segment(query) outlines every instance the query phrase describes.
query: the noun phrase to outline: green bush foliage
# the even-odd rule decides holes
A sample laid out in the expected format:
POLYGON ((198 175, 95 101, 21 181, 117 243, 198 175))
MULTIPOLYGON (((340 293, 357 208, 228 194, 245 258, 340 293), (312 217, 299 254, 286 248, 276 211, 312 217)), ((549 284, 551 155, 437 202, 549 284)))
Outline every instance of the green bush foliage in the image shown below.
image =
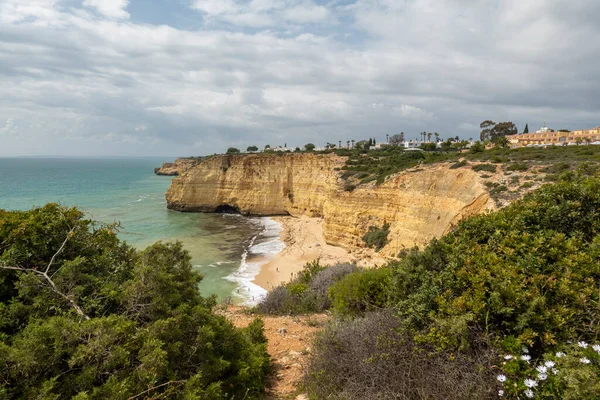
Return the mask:
POLYGON ((480 164, 472 166, 473 171, 479 172, 480 171, 492 172, 496 172, 496 166, 492 164, 480 164))
POLYGON ((386 267, 374 269, 368 269, 346 275, 332 286, 329 291, 329 296, 333 303, 333 309, 337 316, 356 316, 361 315, 365 312, 384 308, 387 304, 387 300, 391 279, 391 269, 386 267))
POLYGON ((388 241, 389 231, 390 226, 387 222, 380 228, 373 226, 369 227, 369 231, 363 235, 362 239, 369 248, 374 248, 378 251, 382 249, 387 245, 388 241))
POLYGON ((76 209, 51 204, 25 212, 0 211, 0 387, 1 398, 88 399, 169 398, 208 399, 259 398, 264 388, 269 362, 261 321, 257 320, 246 329, 236 329, 222 317, 213 314, 214 298, 201 298, 197 286, 202 277, 192 269, 189 256, 180 243, 158 243, 140 252, 117 239, 116 226, 99 224, 87 219, 76 209))
POLYGON ((529 166, 527 164, 523 163, 514 163, 509 165, 504 169, 507 171, 524 171, 528 170, 529 166))

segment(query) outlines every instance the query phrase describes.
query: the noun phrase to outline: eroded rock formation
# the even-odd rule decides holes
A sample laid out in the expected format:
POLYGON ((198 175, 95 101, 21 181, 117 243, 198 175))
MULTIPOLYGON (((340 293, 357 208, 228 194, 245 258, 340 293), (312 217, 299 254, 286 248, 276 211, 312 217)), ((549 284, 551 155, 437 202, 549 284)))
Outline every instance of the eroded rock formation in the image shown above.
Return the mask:
POLYGON ((306 215, 324 218, 323 230, 327 243, 352 249, 363 246, 362 237, 370 226, 381 226, 386 222, 390 224, 389 244, 380 252, 385 255, 395 254, 403 248, 426 243, 433 237, 440 237, 462 218, 496 208, 478 173, 468 168, 449 169, 446 163, 409 170, 391 177, 378 187, 373 183, 361 186, 351 192, 344 191, 343 181, 336 170, 344 165, 345 159, 334 155, 303 154, 276 154, 230 155, 212 157, 182 172, 173 182, 166 195, 169 208, 181 211, 215 212, 224 207, 230 207, 246 215, 306 215))

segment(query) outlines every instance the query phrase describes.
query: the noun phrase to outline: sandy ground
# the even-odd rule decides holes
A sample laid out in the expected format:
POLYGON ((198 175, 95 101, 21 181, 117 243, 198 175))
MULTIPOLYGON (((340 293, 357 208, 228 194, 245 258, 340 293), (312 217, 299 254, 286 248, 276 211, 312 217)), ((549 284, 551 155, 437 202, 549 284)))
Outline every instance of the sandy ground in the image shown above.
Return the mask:
MULTIPOLYGON (((307 400, 306 396, 299 393, 298 386, 304 375, 311 352, 312 342, 316 333, 326 324, 330 317, 324 314, 313 314, 315 315, 294 317, 288 316, 260 316, 264 322, 264 333, 268 340, 267 348, 272 360, 274 370, 267 389, 267 399, 284 399, 307 400)), ((217 311, 238 327, 245 327, 257 316, 248 313, 244 307, 231 306, 217 311)))
POLYGON ((292 217, 277 217, 273 219, 282 225, 281 239, 287 247, 269 262, 262 266, 261 271, 254 279, 254 283, 268 290, 288 281, 297 273, 303 269, 306 263, 319 259, 322 265, 329 265, 346 262, 356 262, 360 260, 359 265, 366 266, 381 265, 385 263, 385 259, 373 257, 372 251, 363 250, 356 254, 352 254, 343 248, 328 245, 325 241, 322 228, 323 220, 319 218, 312 218, 304 216, 298 218, 292 217))

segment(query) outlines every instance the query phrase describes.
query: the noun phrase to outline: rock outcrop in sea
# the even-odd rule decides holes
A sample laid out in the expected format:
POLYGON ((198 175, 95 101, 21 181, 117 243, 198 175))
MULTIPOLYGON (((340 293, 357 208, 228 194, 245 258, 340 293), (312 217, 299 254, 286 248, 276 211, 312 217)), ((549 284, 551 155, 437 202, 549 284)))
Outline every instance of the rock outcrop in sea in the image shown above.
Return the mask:
POLYGON ((380 226, 390 223, 389 243, 379 252, 383 255, 397 254, 400 250, 424 243, 447 232, 462 218, 494 209, 495 204, 479 175, 468 168, 450 169, 448 164, 422 166, 392 176, 377 187, 374 182, 360 186, 351 192, 345 191, 339 170, 345 164, 345 158, 334 155, 298 154, 262 154, 213 156, 184 170, 179 170, 179 176, 174 179, 166 195, 169 209, 192 212, 209 212, 233 210, 245 215, 271 216, 276 215, 323 217, 324 236, 328 243, 352 250, 364 245, 361 238, 370 226, 380 226))

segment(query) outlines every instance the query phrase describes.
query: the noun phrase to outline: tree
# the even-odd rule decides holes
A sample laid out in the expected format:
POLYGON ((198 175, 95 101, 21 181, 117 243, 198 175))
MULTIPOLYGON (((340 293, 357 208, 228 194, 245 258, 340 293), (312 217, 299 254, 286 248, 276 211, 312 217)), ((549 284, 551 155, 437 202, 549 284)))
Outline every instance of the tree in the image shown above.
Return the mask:
POLYGON ((254 152, 258 151, 258 147, 256 146, 250 146, 245 150, 248 152, 254 152))
POLYGON ((514 123, 510 122, 503 122, 495 125, 491 130, 489 139, 496 145, 503 145, 507 144, 506 136, 511 135, 516 135, 518 132, 518 130, 514 123))
POLYGON ((419 146, 422 150, 432 152, 430 151, 435 151, 437 147, 435 143, 423 143, 419 146))
POLYGON ((339 144, 338 148, 341 148, 342 146, 342 141, 339 141, 338 144, 339 144))
POLYGON ((388 141, 389 141, 389 144, 396 146, 403 144, 405 140, 405 137, 404 132, 399 133, 401 134, 396 134, 390 137, 388 141))
POLYGON ((355 140, 351 140, 352 145, 353 149, 355 145, 355 140))
POLYGON ((271 149, 271 147, 268 143, 266 146, 265 144, 264 150, 271 149))
POLYGON ((436 139, 436 143, 439 142, 439 138, 440 136, 438 132, 434 132, 434 135, 436 139))
POLYGON ((317 147, 312 143, 308 143, 304 146, 306 150, 307 151, 312 151, 317 147))
POLYGON ((585 141, 588 146, 592 141, 589 137, 585 137, 584 140, 585 141))
POLYGON ((237 329, 224 318, 214 313, 215 299, 201 297, 197 287, 202 278, 192 267, 189 256, 180 243, 156 243, 141 252, 121 242, 116 235, 118 226, 101 224, 90 220, 79 210, 51 204, 25 212, 0 212, 0 321, 2 382, 0 391, 4 398, 62 398, 92 399, 115 398, 261 398, 269 366, 261 320, 257 320, 247 329, 237 329))
POLYGON ((448 139, 448 140, 441 143, 441 149, 444 151, 449 151, 452 147, 452 143, 450 139, 448 139))
POLYGON ((386 143, 389 143, 389 134, 386 134, 386 143))
POLYGON ((583 139, 581 137, 577 137, 576 139, 576 143, 578 146, 582 144, 583 143, 583 139))
POLYGON ((374 146, 378 143, 376 143, 376 140, 377 139, 373 138, 373 144, 374 146))
POLYGON ((490 120, 484 120, 480 125, 481 130, 480 135, 480 139, 483 143, 484 142, 491 139, 491 133, 492 129, 496 124, 496 123, 490 120))
POLYGON ((347 144, 347 148, 351 147, 350 146, 350 142, 348 139, 347 144))
POLYGON ((230 147, 229 149, 228 147, 227 154, 235 154, 240 153, 240 150, 236 148, 230 147))
POLYGON ((427 141, 430 142, 432 134, 433 133, 429 132, 427 134, 427 141))
POLYGON ((485 151, 485 147, 481 142, 477 141, 471 145, 470 150, 471 153, 480 153, 485 151))
POLYGON ((526 125, 523 132, 525 134, 529 133, 528 123, 527 125, 526 123, 526 125))

